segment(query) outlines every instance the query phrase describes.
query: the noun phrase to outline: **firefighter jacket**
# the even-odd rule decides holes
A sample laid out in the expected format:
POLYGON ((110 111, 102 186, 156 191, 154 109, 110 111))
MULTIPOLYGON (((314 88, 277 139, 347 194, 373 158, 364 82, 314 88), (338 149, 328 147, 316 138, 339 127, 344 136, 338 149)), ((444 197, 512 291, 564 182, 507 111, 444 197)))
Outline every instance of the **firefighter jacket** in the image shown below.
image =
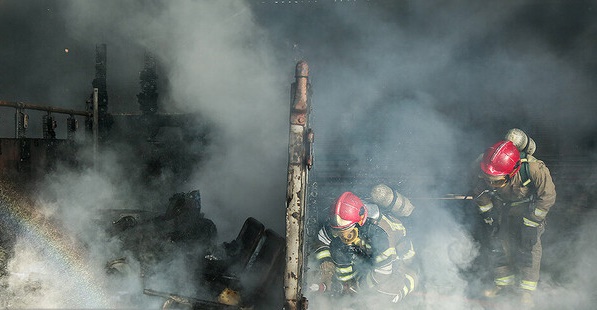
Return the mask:
POLYGON ((327 224, 318 231, 318 238, 315 250, 315 256, 322 267, 330 262, 334 264, 334 281, 342 287, 349 287, 354 290, 371 289, 390 296, 398 301, 414 289, 417 281, 417 274, 414 270, 409 268, 415 256, 415 252, 411 240, 407 237, 406 230, 401 221, 390 215, 380 214, 378 219, 368 218, 362 227, 358 227, 358 240, 351 244, 346 244, 337 237, 333 229, 327 224))
POLYGON ((542 161, 534 158, 527 163, 528 167, 528 178, 531 182, 526 182, 523 169, 520 169, 508 183, 504 187, 495 189, 489 189, 482 179, 478 178, 478 181, 473 192, 473 196, 481 212, 486 212, 493 208, 494 202, 501 203, 507 205, 514 205, 526 203, 530 203, 531 207, 526 217, 535 222, 540 222, 544 221, 550 209, 554 205, 556 198, 556 190, 549 170, 542 161))

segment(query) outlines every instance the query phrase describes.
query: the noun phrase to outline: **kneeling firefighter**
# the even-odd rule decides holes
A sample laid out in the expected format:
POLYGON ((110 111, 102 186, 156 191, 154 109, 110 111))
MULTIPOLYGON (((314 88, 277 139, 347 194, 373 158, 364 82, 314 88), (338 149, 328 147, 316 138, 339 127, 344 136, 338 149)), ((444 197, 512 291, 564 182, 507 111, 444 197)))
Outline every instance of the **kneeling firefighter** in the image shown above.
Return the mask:
POLYGON ((315 253, 320 269, 320 282, 310 286, 311 291, 328 292, 341 295, 367 294, 365 295, 379 294, 379 302, 398 303, 418 287, 418 273, 413 263, 415 252, 411 241, 407 236, 405 227, 397 217, 408 216, 414 208, 408 199, 385 185, 381 184, 374 187, 371 192, 371 203, 365 203, 352 192, 343 192, 331 206, 328 220, 318 233, 318 239, 315 253))

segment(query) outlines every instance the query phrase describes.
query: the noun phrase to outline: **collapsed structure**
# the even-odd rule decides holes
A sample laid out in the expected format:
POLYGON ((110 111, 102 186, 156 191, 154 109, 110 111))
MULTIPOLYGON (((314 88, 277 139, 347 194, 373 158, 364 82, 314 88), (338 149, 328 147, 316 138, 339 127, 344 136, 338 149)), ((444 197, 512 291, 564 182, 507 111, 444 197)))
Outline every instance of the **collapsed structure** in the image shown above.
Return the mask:
MULTIPOLYGON (((201 115, 194 113, 164 113, 159 105, 157 87, 157 64, 153 55, 149 53, 145 54, 144 66, 139 75, 139 82, 141 90, 137 95, 139 113, 110 113, 107 83, 107 46, 99 43, 96 47, 95 64, 95 76, 92 82, 93 90, 86 101, 84 110, 73 110, 20 102, 12 102, 0 100, 0 107, 15 108, 15 134, 13 138, 0 137, 0 167, 4 173, 36 179, 41 177, 55 166, 57 162, 79 165, 84 164, 76 152, 81 148, 91 144, 94 154, 114 143, 126 143, 134 145, 137 157, 144 159, 141 163, 149 174, 155 175, 160 173, 162 168, 167 168, 182 174, 189 167, 201 161, 203 153, 191 144, 206 145, 209 141, 210 124, 201 115), (29 116, 29 110, 46 111, 42 120, 43 138, 30 138, 28 129, 33 121, 29 116), (58 125, 56 114, 68 115, 66 127, 67 131, 66 138, 57 138, 58 125), (169 128, 175 128, 180 131, 179 140, 159 136, 169 128), (85 145, 76 142, 80 123, 84 124, 85 145)), ((90 157, 87 164, 93 163, 94 159, 90 157)))
MULTIPOLYGON (((106 273, 111 274, 124 274, 131 271, 127 266, 131 258, 143 264, 141 278, 152 272, 163 244, 185 247, 193 243, 201 245, 202 252, 196 254, 196 269, 191 270, 197 285, 208 288, 207 293, 196 296, 185 296, 172 292, 162 292, 144 284, 144 294, 164 298, 163 308, 184 306, 199 309, 223 309, 270 308, 307 309, 307 300, 302 296, 303 251, 308 172, 312 164, 312 150, 313 134, 308 126, 309 104, 308 64, 302 60, 296 67, 296 79, 291 88, 292 97, 290 119, 286 236, 281 236, 254 218, 247 218, 235 239, 221 244, 215 244, 217 229, 215 224, 201 211, 200 190, 173 194, 163 212, 122 208, 104 210, 96 219, 111 238, 118 238, 134 257, 115 257, 106 263, 106 273)), ((15 108, 15 138, 0 138, 0 169, 7 178, 33 183, 55 169, 58 164, 77 169, 95 165, 98 155, 103 149, 119 143, 131 144, 145 177, 163 177, 163 170, 172 171, 175 178, 186 179, 189 167, 199 164, 205 155, 197 145, 208 145, 211 126, 200 115, 188 113, 163 113, 158 103, 157 62, 150 53, 145 54, 144 67, 139 74, 141 91, 138 95, 139 113, 110 113, 107 84, 107 46, 99 43, 96 47, 95 64, 95 77, 92 82, 93 90, 85 104, 85 110, 72 110, 27 103, 0 101, 0 107, 15 108), (27 131, 30 123, 29 110, 43 111, 43 138, 30 138, 27 131), (60 139, 56 133, 59 125, 54 114, 68 114, 66 138, 60 139), (164 128, 177 128, 180 139, 161 138, 164 128), (79 151, 91 146, 93 158, 81 158, 79 151), (78 133, 80 123, 84 124, 83 133, 78 133)), ((10 256, 3 251, 3 257, 10 256)))

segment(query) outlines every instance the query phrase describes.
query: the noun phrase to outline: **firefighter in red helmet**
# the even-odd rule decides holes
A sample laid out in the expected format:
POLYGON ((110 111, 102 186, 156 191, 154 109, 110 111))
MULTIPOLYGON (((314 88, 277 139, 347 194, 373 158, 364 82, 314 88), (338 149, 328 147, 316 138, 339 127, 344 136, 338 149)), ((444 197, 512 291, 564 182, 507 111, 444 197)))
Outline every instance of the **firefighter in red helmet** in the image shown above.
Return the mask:
POLYGON ((520 292, 521 301, 524 306, 533 307, 534 303, 532 293, 536 290, 539 277, 542 252, 541 237, 545 229, 547 215, 556 198, 556 190, 549 170, 543 162, 535 158, 528 160, 517 148, 512 141, 504 140, 496 143, 486 150, 479 162, 476 186, 474 187, 473 196, 487 232, 494 265, 494 287, 484 292, 485 296, 490 298, 508 292, 520 292), (517 285, 518 290, 510 290, 517 285))
POLYGON ((418 273, 413 264, 415 253, 412 243, 406 234, 406 229, 395 214, 411 214, 412 205, 408 199, 383 184, 373 188, 371 201, 378 200, 376 204, 369 202, 365 203, 352 192, 344 192, 332 204, 327 222, 319 231, 314 254, 318 264, 320 274, 319 283, 312 284, 310 290, 342 295, 379 294, 380 303, 397 303, 418 287, 418 273), (388 198, 390 203, 383 205, 383 190, 394 198, 388 198))

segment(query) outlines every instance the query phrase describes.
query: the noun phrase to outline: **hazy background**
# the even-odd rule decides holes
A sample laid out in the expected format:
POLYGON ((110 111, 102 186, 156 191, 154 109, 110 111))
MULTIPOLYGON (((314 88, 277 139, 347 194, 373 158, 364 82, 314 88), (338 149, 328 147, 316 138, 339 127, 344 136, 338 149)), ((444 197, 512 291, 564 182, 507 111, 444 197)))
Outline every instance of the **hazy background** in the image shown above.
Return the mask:
MULTIPOLYGON (((460 209, 423 199, 467 192, 464 179, 470 161, 514 126, 527 131, 538 143, 537 155, 549 165, 558 189, 558 201, 552 212, 552 232, 545 235, 543 296, 547 306, 587 309, 595 299, 595 275, 587 272, 594 261, 595 235, 591 227, 594 216, 595 189, 597 62, 597 1, 332 1, 138 1, 0 0, 0 99, 81 109, 91 90, 96 44, 107 43, 109 109, 110 113, 137 112, 138 77, 146 50, 155 54, 159 63, 160 102, 164 112, 198 112, 215 125, 213 141, 205 150, 210 159, 176 190, 201 189, 204 213, 216 223, 221 241, 233 239, 245 218, 251 215, 283 235, 284 217, 290 83, 294 81, 294 67, 300 59, 308 61, 313 94, 311 126, 315 132, 315 161, 312 180, 335 183, 321 192, 330 196, 319 200, 323 205, 348 188, 364 195, 368 186, 379 181, 395 185, 418 206, 410 227, 423 263, 429 296, 426 308, 479 308, 478 304, 463 299, 471 277, 461 276, 459 268, 467 269, 477 250, 469 234, 467 214, 460 209)), ((44 191, 59 199, 52 201, 40 198, 47 215, 61 221, 87 243, 93 244, 91 265, 101 266, 110 253, 120 251, 117 244, 105 244, 87 224, 89 211, 123 206, 141 208, 158 205, 161 201, 132 199, 131 191, 143 191, 127 177, 127 152, 107 150, 102 172, 75 173, 58 171, 44 191)), ((49 290, 22 304, 44 307, 122 307, 114 298, 60 299, 68 290, 49 290)), ((44 259, 24 240, 19 247, 27 271, 44 259)), ((0 108, 0 131, 5 138, 13 136, 13 109, 0 108)), ((173 290, 186 286, 181 279, 162 285, 173 290)), ((91 278, 101 288, 104 284, 99 273, 91 278)), ((73 271, 58 273, 65 277, 76 277, 73 271)), ((164 190, 163 201, 173 192, 164 190)), ((29 136, 36 137, 34 126, 29 136)))

